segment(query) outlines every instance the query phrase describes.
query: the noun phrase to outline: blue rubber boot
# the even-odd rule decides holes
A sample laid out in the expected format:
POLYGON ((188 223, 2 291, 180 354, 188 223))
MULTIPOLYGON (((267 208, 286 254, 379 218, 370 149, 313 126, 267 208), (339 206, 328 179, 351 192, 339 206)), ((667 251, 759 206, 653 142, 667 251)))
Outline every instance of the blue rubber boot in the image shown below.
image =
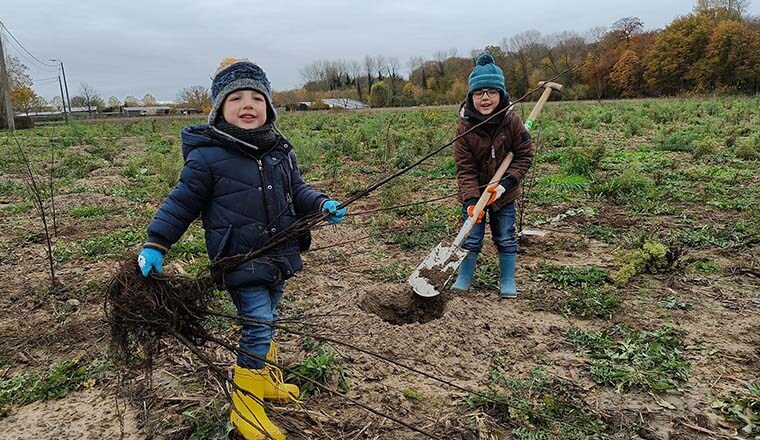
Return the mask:
POLYGON ((458 275, 455 283, 451 286, 451 290, 461 291, 465 292, 469 290, 472 284, 478 253, 474 252, 469 252, 463 260, 458 269, 458 275))
POLYGON ((499 254, 499 263, 501 275, 500 282, 500 294, 502 298, 513 298, 517 296, 517 291, 515 281, 515 270, 516 254, 499 254))

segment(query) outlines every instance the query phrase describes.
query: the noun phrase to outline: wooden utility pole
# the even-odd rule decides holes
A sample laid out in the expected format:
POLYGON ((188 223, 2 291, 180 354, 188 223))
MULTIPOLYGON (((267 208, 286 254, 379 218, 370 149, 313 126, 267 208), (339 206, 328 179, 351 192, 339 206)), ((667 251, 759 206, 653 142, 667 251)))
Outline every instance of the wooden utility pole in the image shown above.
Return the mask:
POLYGON ((61 70, 63 75, 63 81, 66 93, 66 102, 68 106, 69 114, 71 111, 71 103, 69 98, 69 94, 67 82, 65 72, 64 65, 62 61, 60 61, 61 70))
POLYGON ((3 99, 6 111, 7 122, 8 128, 11 132, 15 130, 15 126, 11 101, 11 93, 9 80, 5 62, 5 58, 2 34, 0 32, 0 89, 2 89, 3 99))
POLYGON ((64 95, 63 88, 60 75, 58 76, 59 88, 60 88, 62 108, 65 120, 65 123, 68 124, 68 115, 66 111, 66 104, 64 99, 64 95))

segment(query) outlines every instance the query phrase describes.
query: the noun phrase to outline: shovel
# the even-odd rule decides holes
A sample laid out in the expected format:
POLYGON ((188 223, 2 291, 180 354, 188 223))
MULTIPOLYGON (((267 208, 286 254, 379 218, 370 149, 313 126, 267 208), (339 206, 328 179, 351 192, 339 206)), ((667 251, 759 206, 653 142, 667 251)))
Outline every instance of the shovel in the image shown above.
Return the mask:
MULTIPOLYGON (((476 222, 477 218, 486 206, 491 194, 484 191, 474 208, 471 216, 467 218, 453 242, 451 246, 445 246, 441 243, 431 252, 413 272, 408 281, 417 295, 424 297, 436 297, 455 273, 468 252, 460 247, 463 242, 469 235, 476 222)), ((527 130, 531 131, 535 124, 535 121, 549 97, 552 90, 560 90, 564 87, 557 83, 541 81, 538 85, 544 87, 544 91, 532 111, 525 124, 527 130)), ((488 184, 500 181, 512 161, 513 153, 509 152, 488 184)))

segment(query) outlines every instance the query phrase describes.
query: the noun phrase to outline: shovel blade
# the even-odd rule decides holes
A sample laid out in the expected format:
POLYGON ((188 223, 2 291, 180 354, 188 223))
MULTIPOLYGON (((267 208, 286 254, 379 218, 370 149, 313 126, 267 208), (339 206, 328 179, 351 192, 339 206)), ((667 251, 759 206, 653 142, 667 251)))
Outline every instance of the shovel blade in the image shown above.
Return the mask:
POLYGON ((424 297, 433 297, 439 295, 441 291, 455 273, 463 259, 467 255, 467 251, 461 249, 455 246, 444 246, 440 243, 422 262, 413 272, 408 281, 417 295, 424 297))

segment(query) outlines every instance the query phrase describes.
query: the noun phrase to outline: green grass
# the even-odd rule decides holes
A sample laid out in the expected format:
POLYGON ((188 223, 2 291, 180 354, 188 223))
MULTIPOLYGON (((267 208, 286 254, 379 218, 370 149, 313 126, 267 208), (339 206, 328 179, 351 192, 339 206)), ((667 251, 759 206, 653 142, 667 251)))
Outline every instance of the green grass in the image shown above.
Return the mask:
MULTIPOLYGON (((294 371, 318 383, 325 385, 331 385, 335 381, 339 389, 344 392, 348 392, 348 385, 345 380, 345 373, 336 356, 331 350, 320 347, 316 353, 305 358, 299 363, 292 367, 294 371)), ((305 380, 291 373, 287 377, 288 381, 291 381, 299 386, 301 390, 301 397, 306 398, 320 393, 322 390, 311 382, 305 380)))
POLYGON ((655 332, 644 332, 622 326, 617 326, 598 333, 573 330, 568 333, 568 337, 577 347, 585 350, 592 357, 590 373, 597 383, 612 386, 619 392, 635 389, 662 391, 674 389, 689 379, 689 365, 684 356, 686 345, 683 340, 684 332, 666 326, 655 332))
POLYGON ((372 267, 367 271, 371 279, 376 281, 394 283, 402 283, 408 278, 412 271, 412 269, 404 265, 398 261, 393 261, 393 262, 372 267))
POLYGON ((481 253, 478 259, 473 280, 473 288, 480 290, 495 290, 499 288, 500 274, 500 270, 498 260, 487 255, 481 253))
POLYGON ((53 367, 49 371, 42 375, 34 373, 20 373, 0 381, 0 414, 5 413, 9 406, 20 405, 25 405, 35 401, 61 398, 86 386, 92 386, 95 382, 104 380, 109 377, 108 370, 111 366, 106 358, 97 358, 94 360, 86 363, 79 360, 66 361, 53 367))
POLYGON ((183 418, 188 424, 187 433, 183 438, 190 440, 223 439, 228 439, 234 430, 234 425, 230 422, 228 411, 223 411, 220 402, 214 401, 211 406, 205 405, 185 410, 181 414, 183 418))
POLYGON ((596 317, 597 318, 609 319, 615 313, 620 310, 620 305, 621 301, 612 289, 587 288, 576 291, 571 298, 566 301, 564 308, 566 313, 578 316, 584 318, 596 317))
POLYGON ((756 435, 760 434, 760 381, 747 385, 746 391, 738 393, 733 393, 725 397, 713 401, 711 406, 722 414, 724 418, 731 421, 739 424, 741 434, 748 436, 756 435))
POLYGON ((713 261, 709 260, 704 261, 698 261, 692 265, 693 269, 700 272, 708 273, 712 273, 719 272, 721 269, 719 265, 713 261))
POLYGON ((431 249, 445 238, 454 232, 454 224, 458 217, 459 208, 438 207, 434 208, 428 207, 415 206, 396 211, 399 217, 405 217, 407 225, 403 227, 394 227, 390 224, 379 224, 378 229, 388 243, 396 244, 403 250, 422 250, 431 249))
POLYGON ((117 208, 109 206, 105 206, 96 204, 89 204, 70 208, 67 212, 68 215, 72 217, 78 218, 99 219, 115 212, 117 208))
POLYGON ((563 266, 557 266, 542 262, 539 266, 539 275, 542 280, 550 282, 556 286, 564 289, 575 288, 584 288, 603 285, 607 278, 606 272, 596 266, 585 267, 563 266))
POLYGON ((145 240, 145 226, 134 226, 102 234, 93 235, 78 244, 70 245, 56 245, 53 253, 57 262, 64 262, 74 258, 79 258, 92 259, 107 256, 114 256, 123 255, 130 247, 135 246, 141 243, 145 240))
POLYGON ((486 412, 498 422, 511 428, 510 435, 517 439, 587 439, 604 438, 607 427, 601 418, 579 397, 582 393, 572 384, 556 378, 550 378, 542 370, 534 370, 527 379, 510 378, 503 376, 498 370, 494 370, 486 391, 466 398, 466 402, 471 409, 476 409, 486 412))

